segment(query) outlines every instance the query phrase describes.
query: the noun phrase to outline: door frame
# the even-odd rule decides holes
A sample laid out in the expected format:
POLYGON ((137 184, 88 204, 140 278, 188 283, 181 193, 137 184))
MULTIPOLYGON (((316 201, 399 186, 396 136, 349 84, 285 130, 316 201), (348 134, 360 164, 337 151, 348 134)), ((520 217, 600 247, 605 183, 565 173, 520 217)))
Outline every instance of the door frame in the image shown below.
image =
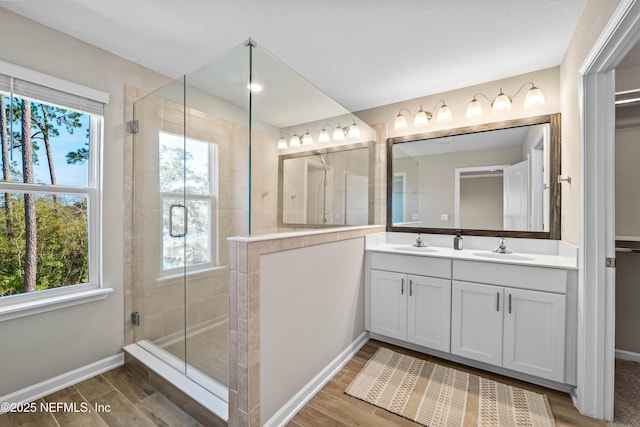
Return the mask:
POLYGON ((615 257, 615 68, 640 38, 640 0, 621 0, 579 70, 580 142, 580 228, 578 338, 578 386, 574 397, 577 408, 582 412, 593 417, 612 420, 614 407, 615 317, 615 269, 605 267, 605 257, 615 257))

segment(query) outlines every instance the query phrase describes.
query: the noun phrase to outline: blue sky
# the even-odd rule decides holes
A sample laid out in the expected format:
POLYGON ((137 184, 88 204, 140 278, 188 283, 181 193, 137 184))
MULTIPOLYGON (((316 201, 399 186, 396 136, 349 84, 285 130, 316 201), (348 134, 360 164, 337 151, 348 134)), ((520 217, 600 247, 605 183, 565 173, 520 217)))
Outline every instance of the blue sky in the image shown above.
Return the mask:
MULTIPOLYGON (((57 184, 62 185, 85 186, 88 184, 88 163, 80 164, 67 164, 66 154, 70 152, 76 151, 84 146, 87 141, 87 131, 90 119, 89 115, 85 114, 80 117, 82 127, 74 129, 73 134, 69 133, 63 125, 59 129, 59 136, 51 138, 51 146, 56 176, 57 184)), ((34 164, 35 182, 50 184, 50 179, 48 165, 45 148, 41 138, 35 141, 40 148, 34 152, 38 158, 38 164, 34 164)), ((11 161, 16 163, 21 170, 21 151, 15 148, 10 154, 11 161)), ((13 122, 13 132, 19 131, 20 127, 20 122, 13 122)), ((12 132, 9 128, 8 133, 12 132)))

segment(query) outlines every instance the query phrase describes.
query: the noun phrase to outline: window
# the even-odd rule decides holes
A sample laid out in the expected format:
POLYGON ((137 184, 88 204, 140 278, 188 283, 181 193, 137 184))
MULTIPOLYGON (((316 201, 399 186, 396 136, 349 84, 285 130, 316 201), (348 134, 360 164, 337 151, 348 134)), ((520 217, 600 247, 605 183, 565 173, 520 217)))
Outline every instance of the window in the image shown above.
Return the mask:
POLYGON ((189 270, 197 270, 211 267, 218 264, 218 254, 215 235, 217 221, 216 214, 217 210, 216 165, 217 145, 163 132, 159 133, 159 175, 163 217, 162 244, 162 266, 163 274, 171 274, 185 267, 189 270))
MULTIPOLYGON (((3 302, 36 294, 52 296, 99 287, 99 258, 100 202, 98 185, 103 103, 35 83, 0 74, 0 163, 2 167, 0 174, 0 296, 3 302)), ((43 76, 38 73, 30 72, 37 79, 43 76)), ((50 78, 44 80, 60 83, 58 79, 50 78)))

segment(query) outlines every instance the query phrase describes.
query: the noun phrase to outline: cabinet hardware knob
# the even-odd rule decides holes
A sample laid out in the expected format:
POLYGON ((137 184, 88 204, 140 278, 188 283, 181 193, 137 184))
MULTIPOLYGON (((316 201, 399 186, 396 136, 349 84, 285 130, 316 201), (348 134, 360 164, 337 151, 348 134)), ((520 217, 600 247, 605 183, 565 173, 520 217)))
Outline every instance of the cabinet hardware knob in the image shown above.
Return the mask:
POLYGON ((401 295, 405 294, 404 293, 404 279, 405 278, 401 279, 401 295))
POLYGON ((409 280, 410 290, 410 294, 408 295, 412 296, 412 280, 409 280))
POLYGON ((513 295, 509 294, 509 314, 513 313, 512 312, 512 296, 513 295))
POLYGON ((499 313, 500 310, 500 294, 501 293, 497 292, 497 304, 496 308, 499 313))

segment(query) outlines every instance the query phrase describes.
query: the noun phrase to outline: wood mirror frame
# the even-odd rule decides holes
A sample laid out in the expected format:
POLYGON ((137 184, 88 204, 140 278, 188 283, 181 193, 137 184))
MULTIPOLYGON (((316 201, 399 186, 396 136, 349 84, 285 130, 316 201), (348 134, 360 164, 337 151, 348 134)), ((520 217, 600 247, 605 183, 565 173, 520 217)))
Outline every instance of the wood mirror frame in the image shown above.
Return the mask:
POLYGON ((548 123, 550 125, 549 172, 550 189, 549 198, 549 231, 519 231, 513 230, 461 229, 463 235, 512 237, 561 240, 561 186, 556 178, 561 174, 561 130, 560 113, 552 114, 472 126, 449 129, 392 138, 387 138, 387 195, 386 230, 392 232, 426 233, 437 234, 455 234, 457 228, 442 228, 394 226, 392 222, 393 164, 393 146, 400 143, 451 136, 484 132, 488 131, 548 123))

